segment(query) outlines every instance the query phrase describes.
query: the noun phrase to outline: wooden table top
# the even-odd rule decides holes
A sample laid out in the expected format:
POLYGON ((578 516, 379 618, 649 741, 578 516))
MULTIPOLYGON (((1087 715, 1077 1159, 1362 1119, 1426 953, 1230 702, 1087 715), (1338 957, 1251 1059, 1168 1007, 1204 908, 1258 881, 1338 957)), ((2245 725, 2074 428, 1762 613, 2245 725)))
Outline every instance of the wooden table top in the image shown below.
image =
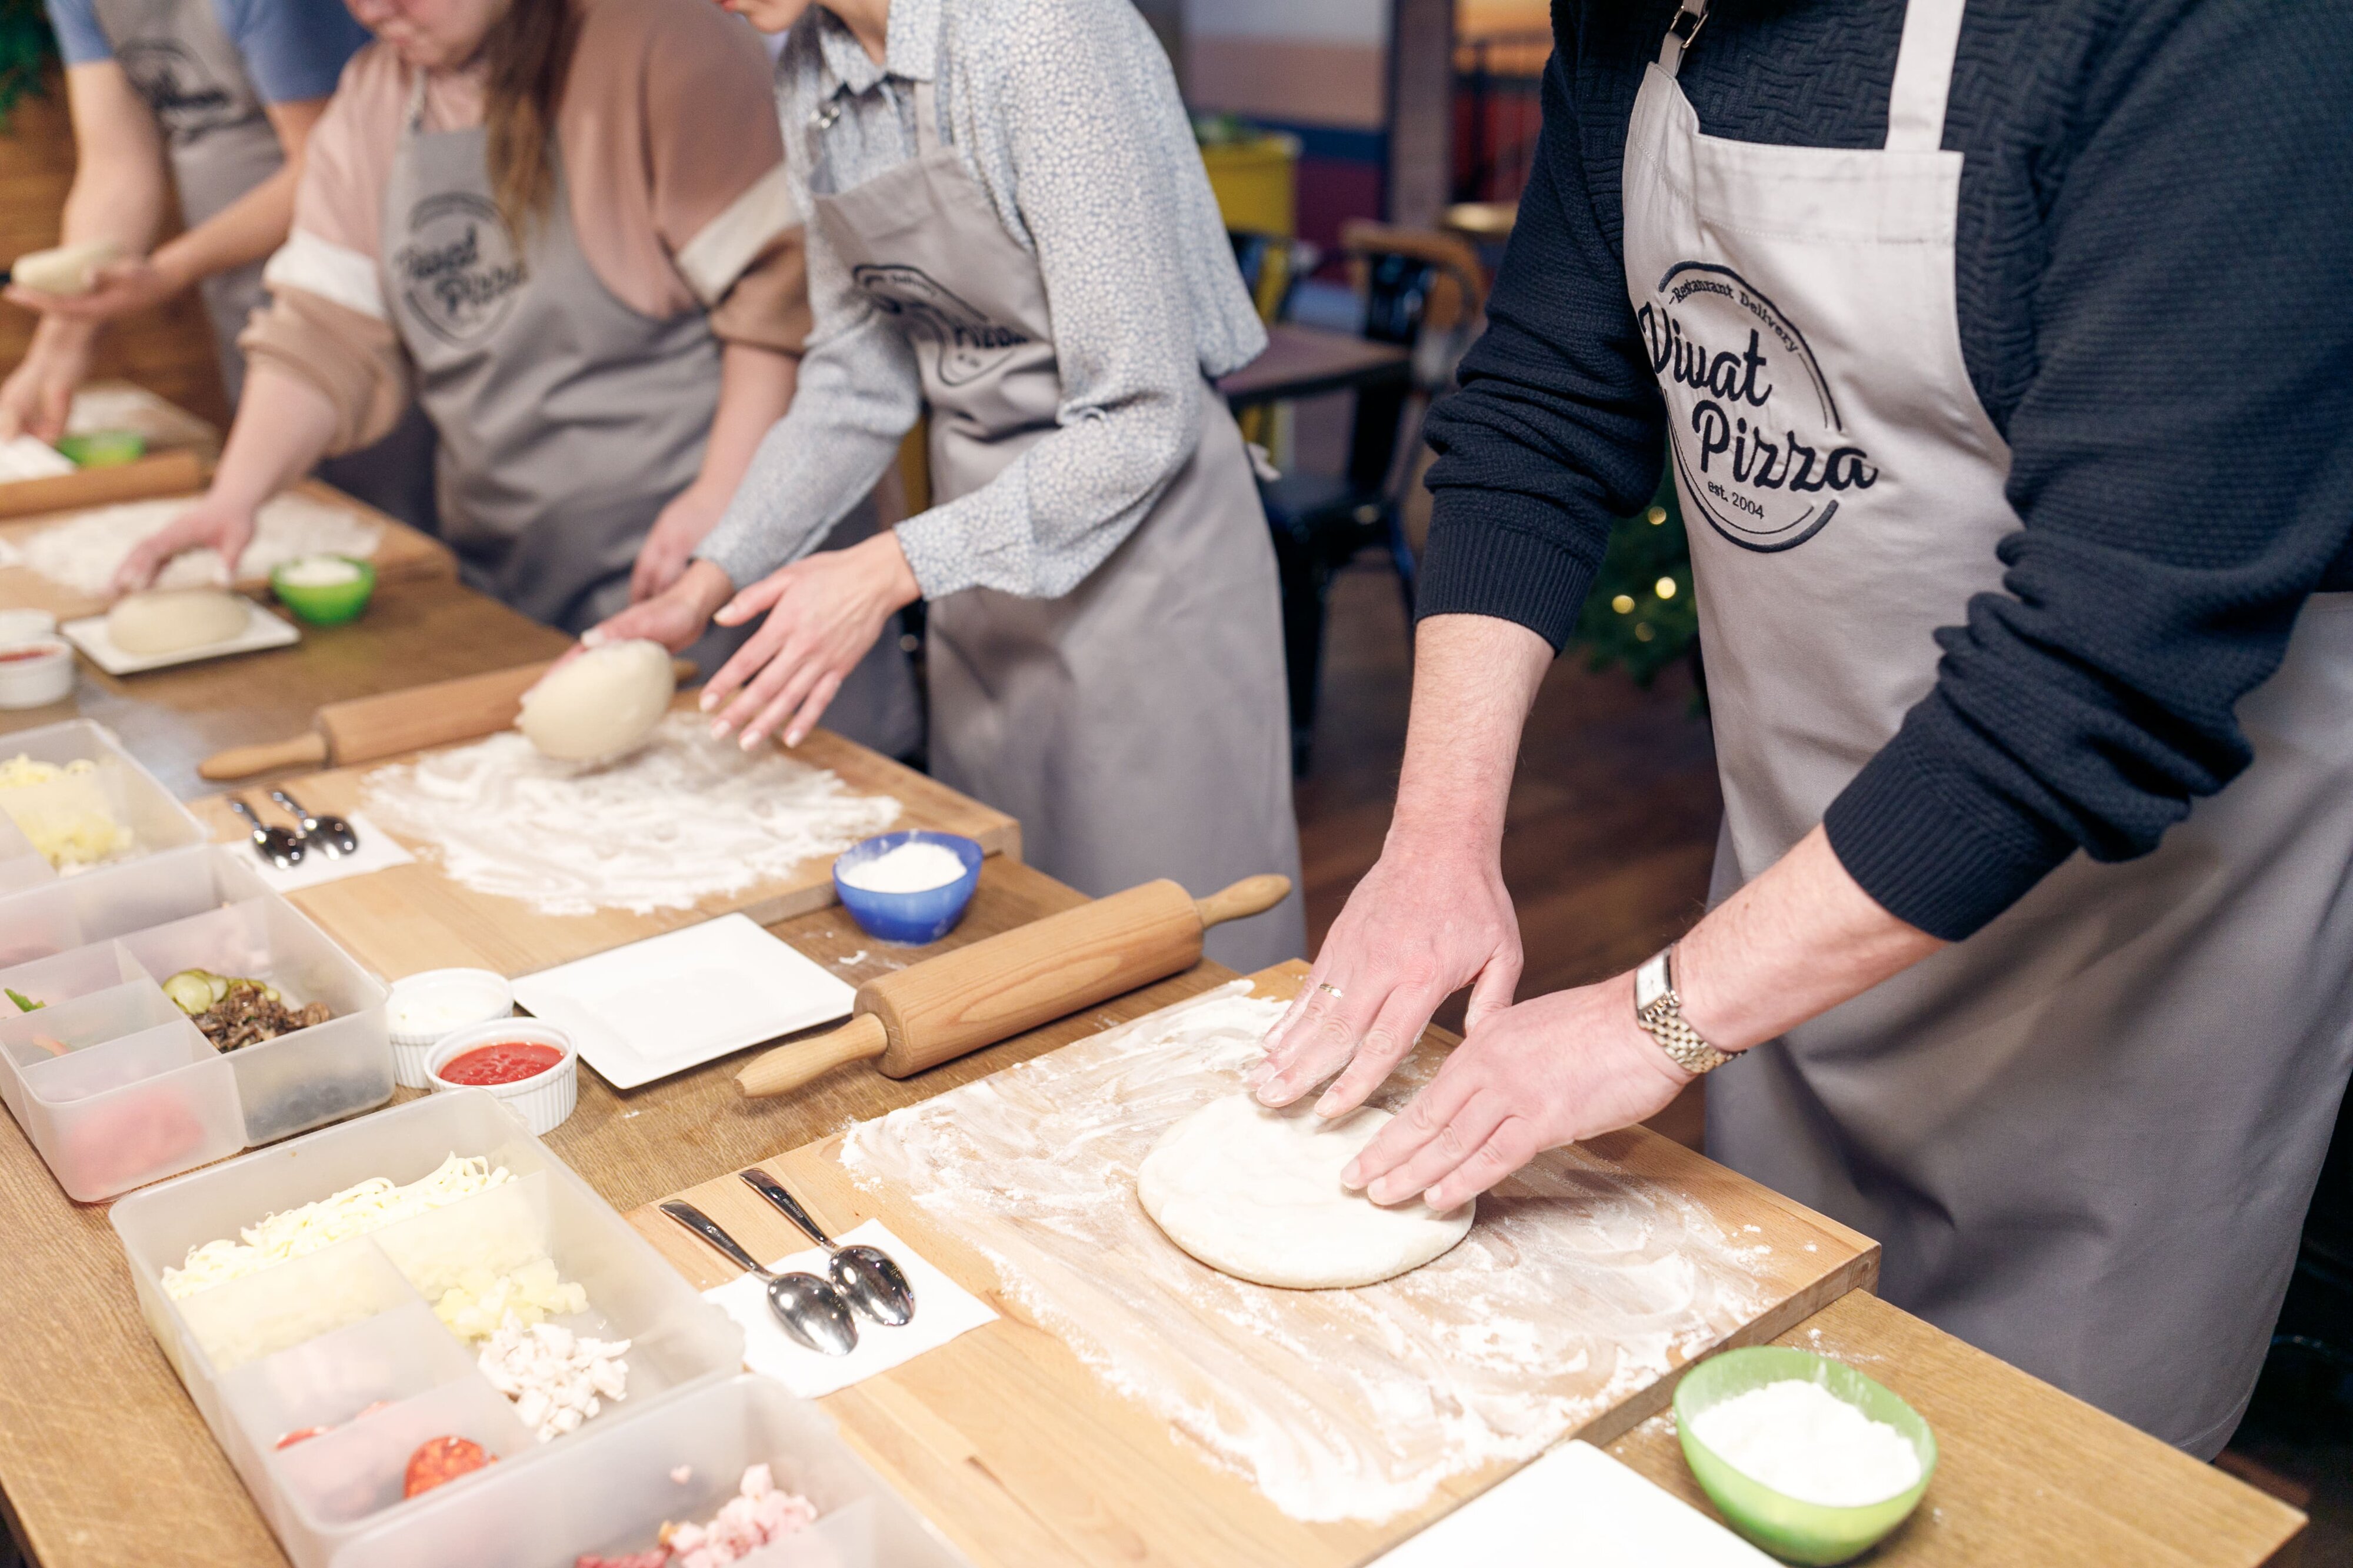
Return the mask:
MULTIPOLYGON (((70 1203, 10 1118, 0 1117, 0 1232, 11 1244, 0 1300, 0 1510, 45 1568, 115 1568, 131 1563, 237 1568, 283 1562, 277 1544, 148 1332, 103 1208, 70 1203)), ((1922 1513, 1872 1560, 1880 1564, 2120 1563, 2245 1567, 2274 1561, 2302 1526, 2295 1511, 1882 1303, 1850 1295, 1784 1337, 1852 1360, 1911 1399, 1938 1430, 1944 1459, 1922 1513)), ((84 713, 105 721, 183 794, 195 794, 194 762, 217 747, 295 732, 320 702, 543 658, 564 639, 451 583, 390 584, 357 626, 313 634, 291 649, 119 681, 85 670, 75 704, 5 716, 0 731, 84 713)), ((733 1089, 733 1058, 625 1095, 583 1073, 578 1110, 547 1142, 618 1209, 628 1208, 984 1075, 1227 980, 1229 972, 1208 965, 902 1083, 860 1066, 838 1072, 787 1101, 743 1101, 733 1089)), ((991 858, 969 915, 949 942, 973 941, 1079 902, 1078 893, 1020 864, 991 858)), ((771 928, 855 984, 896 962, 830 907, 771 928)), ((1662 1421, 1623 1436, 1614 1450, 1642 1474, 1704 1508, 1662 1421)))
MULTIPOLYGON (((337 628, 303 626, 301 641, 285 647, 116 678, 80 659, 76 690, 65 700, 44 708, 0 712, 0 734, 79 717, 91 718, 113 729, 134 756, 183 800, 215 790, 195 773, 200 760, 227 746, 282 739, 307 731, 320 704, 551 658, 568 647, 571 639, 450 579, 382 582, 363 617, 337 628)), ((260 787, 287 776, 280 773, 241 782, 240 787, 260 787)))
POLYGON ((1219 379, 1217 387, 1235 409, 1282 400, 1303 398, 1352 387, 1406 378, 1410 375, 1410 355, 1404 348, 1348 334, 1282 321, 1269 327, 1269 346, 1256 360, 1219 379))

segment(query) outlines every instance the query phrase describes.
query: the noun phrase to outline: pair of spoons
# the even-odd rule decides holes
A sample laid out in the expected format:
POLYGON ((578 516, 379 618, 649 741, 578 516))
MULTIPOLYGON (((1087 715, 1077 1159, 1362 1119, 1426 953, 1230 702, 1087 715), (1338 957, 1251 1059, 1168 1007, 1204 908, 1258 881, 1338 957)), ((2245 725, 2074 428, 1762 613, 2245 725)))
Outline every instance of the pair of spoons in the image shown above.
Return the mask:
POLYGON ((265 823, 243 799, 232 794, 227 798, 230 807, 251 826, 250 837, 259 855, 282 871, 301 864, 313 846, 331 859, 357 851, 358 837, 346 820, 335 815, 315 816, 283 790, 272 789, 269 797, 293 815, 299 826, 291 830, 265 823))
POLYGON ((678 1199, 662 1202, 658 1207, 738 1265, 766 1281, 765 1293, 772 1313, 794 1341, 818 1353, 845 1355, 858 1343, 858 1326, 852 1310, 887 1326, 902 1326, 911 1321, 916 1306, 913 1289, 894 1259, 878 1248, 862 1245, 842 1247, 834 1242, 792 1194, 765 1172, 755 1168, 740 1171, 738 1176, 829 1254, 828 1279, 799 1270, 777 1274, 762 1267, 737 1241, 694 1205, 678 1199))

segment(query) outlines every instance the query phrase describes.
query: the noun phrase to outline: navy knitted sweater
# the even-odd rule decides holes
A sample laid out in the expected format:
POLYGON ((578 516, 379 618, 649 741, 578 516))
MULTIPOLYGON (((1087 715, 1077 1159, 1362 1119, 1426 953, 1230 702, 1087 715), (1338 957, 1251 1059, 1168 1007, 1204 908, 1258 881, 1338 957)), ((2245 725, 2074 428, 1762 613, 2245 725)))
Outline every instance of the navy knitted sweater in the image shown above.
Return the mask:
MULTIPOLYGON (((2146 854, 2196 798, 2222 789, 2251 758, 2233 705, 2274 670, 2305 597, 2353 588, 2353 8, 2346 0, 1969 0, 1943 142, 1964 154, 1956 276, 1962 348, 1978 396, 2013 451, 2007 494, 2020 524, 1999 546, 2005 591, 1954 600, 1935 688, 1828 810, 1825 826, 1841 863, 1884 908, 1924 931, 1958 940, 1992 919, 2077 848, 2105 861, 2146 854)), ((1556 0, 1540 151, 1490 306, 1491 323, 1430 422, 1435 506, 1418 613, 1502 616, 1563 644, 1601 558, 1611 519, 1641 506, 1661 472, 1665 412, 1639 341, 1622 271, 1620 171, 1631 103, 1674 8, 1672 0, 1556 0)), ((1763 143, 1868 149, 1881 145, 1905 6, 1888 0, 1717 0, 1679 79, 1706 134, 1763 143)))

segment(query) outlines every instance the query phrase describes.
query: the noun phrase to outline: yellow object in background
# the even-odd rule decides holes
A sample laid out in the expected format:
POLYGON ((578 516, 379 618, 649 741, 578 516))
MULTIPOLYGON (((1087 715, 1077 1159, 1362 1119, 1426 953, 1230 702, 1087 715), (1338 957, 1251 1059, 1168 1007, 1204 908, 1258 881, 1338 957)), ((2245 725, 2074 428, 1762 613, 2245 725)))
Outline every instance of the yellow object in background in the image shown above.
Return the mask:
POLYGON ((1201 155, 1226 227, 1231 230, 1290 238, 1296 235, 1296 175, 1301 144, 1296 137, 1282 133, 1263 133, 1245 139, 1201 147, 1201 155))

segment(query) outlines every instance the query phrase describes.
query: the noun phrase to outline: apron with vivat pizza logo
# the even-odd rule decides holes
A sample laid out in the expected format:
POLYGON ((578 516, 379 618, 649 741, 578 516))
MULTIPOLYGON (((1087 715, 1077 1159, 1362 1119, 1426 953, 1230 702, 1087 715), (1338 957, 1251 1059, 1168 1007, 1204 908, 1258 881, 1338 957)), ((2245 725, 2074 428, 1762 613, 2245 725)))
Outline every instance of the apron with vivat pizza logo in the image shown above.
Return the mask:
MULTIPOLYGON (((2235 1426, 2263 1361, 2353 1053, 2353 602, 2324 594, 2306 605, 2280 671, 2238 706, 2254 763, 2137 860, 2105 866, 2076 855, 1976 935, 1726 1067, 1707 1082, 1709 1152, 1882 1241, 1887 1299, 2161 1436, 2211 1454, 2235 1426)), ((1963 0, 1910 0, 1883 150, 1761 145, 1705 136, 1675 79, 1685 48, 1672 32, 1630 118, 1623 175, 1625 267, 1640 331, 1665 396, 1676 479, 1689 531, 1725 813, 1719 897, 1789 850, 1936 682, 1936 628, 1961 624, 1971 595, 2002 591, 1997 542, 2021 526, 2004 494, 2010 452, 1979 405, 1961 354, 1954 240, 1962 156, 1941 146, 1963 0)))

